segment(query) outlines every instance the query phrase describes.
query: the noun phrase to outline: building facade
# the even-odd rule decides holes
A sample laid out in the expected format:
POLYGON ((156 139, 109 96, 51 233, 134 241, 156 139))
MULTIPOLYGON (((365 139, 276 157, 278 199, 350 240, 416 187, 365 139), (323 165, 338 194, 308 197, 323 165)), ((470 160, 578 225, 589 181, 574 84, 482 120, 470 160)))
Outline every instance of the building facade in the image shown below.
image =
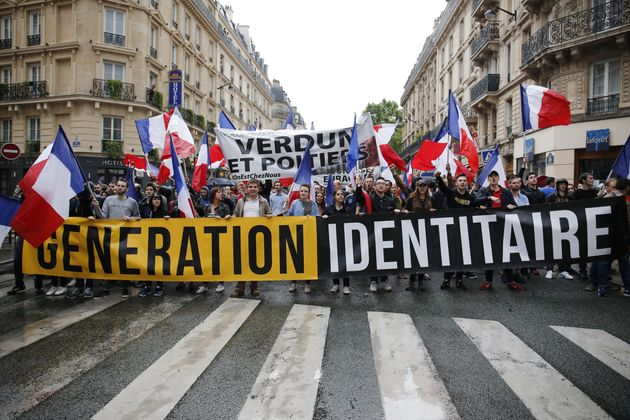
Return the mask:
POLYGON ((305 129, 307 128, 304 120, 301 115, 297 110, 297 107, 291 105, 291 101, 279 81, 274 79, 272 83, 272 88, 271 88, 274 101, 272 108, 272 129, 282 129, 284 124, 286 122, 290 109, 293 116, 293 125, 295 129, 305 129))
POLYGON ((168 108, 169 70, 178 69, 184 74, 181 112, 197 142, 206 129, 211 135, 220 110, 226 111, 238 129, 253 125, 259 128, 271 127, 271 84, 267 75, 267 67, 250 38, 248 27, 234 24, 230 9, 213 0, 104 0, 72 0, 55 2, 37 1, 0 3, 0 143, 12 142, 20 147, 22 154, 17 160, 0 159, 0 191, 9 193, 42 149, 53 140, 58 125, 63 126, 86 174, 92 180, 120 175, 123 171, 121 158, 124 153, 143 155, 134 121, 159 114, 168 108))
POLYGON ((554 1, 478 0, 468 1, 449 0, 406 83, 401 102, 406 118, 403 134, 407 156, 413 155, 418 146, 418 139, 429 138, 443 117, 443 83, 450 87, 458 98, 483 159, 498 143, 507 172, 515 172, 523 166, 542 174, 576 180, 581 172, 592 172, 596 179, 605 179, 619 150, 630 133, 630 0, 568 0, 554 1), (532 131, 523 134, 520 112, 520 83, 551 87, 571 100, 571 125, 532 131), (458 53, 462 56, 464 73, 460 76, 453 68, 460 69, 458 53), (436 90, 423 95, 425 84, 435 86, 436 90), (458 37, 458 29, 461 25, 468 33, 458 37), (430 111, 418 115, 416 110, 425 108, 430 111), (449 55, 452 38, 454 55, 449 55))

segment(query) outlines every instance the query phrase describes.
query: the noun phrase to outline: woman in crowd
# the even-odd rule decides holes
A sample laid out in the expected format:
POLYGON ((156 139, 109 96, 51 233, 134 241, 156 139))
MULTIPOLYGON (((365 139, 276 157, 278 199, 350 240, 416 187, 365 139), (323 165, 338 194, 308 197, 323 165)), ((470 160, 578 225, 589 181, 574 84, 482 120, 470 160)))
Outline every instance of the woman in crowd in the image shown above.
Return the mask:
MULTIPOLYGON (((230 208, 225 199, 222 189, 218 187, 214 187, 209 193, 209 204, 205 206, 204 213, 206 217, 213 218, 221 218, 228 219, 232 217, 232 213, 230 208)), ((205 282, 197 288, 196 293, 199 294, 207 293, 208 291, 209 282, 205 282)), ((220 281, 215 290, 216 294, 225 291, 224 282, 220 281)))
MULTIPOLYGON (((347 216, 352 214, 351 209, 346 206, 345 199, 345 193, 341 190, 337 190, 334 194, 333 199, 333 203, 325 208, 322 217, 325 218, 332 216, 347 216)), ((349 281, 349 277, 343 277, 343 292, 346 296, 350 294, 349 281)), ((339 278, 333 278, 333 285, 330 291, 332 293, 337 293, 339 290, 339 278)))
POLYGON ((325 198, 325 194, 321 191, 316 193, 315 198, 315 202, 317 206, 319 214, 323 215, 326 208, 325 198))
MULTIPOLYGON (((150 219, 164 219, 168 220, 170 216, 165 209, 165 204, 163 201, 163 196, 159 194, 152 194, 147 216, 146 217, 150 219)), ((144 284, 138 296, 141 297, 145 297, 151 294, 151 290, 153 282, 146 281, 144 284)), ((163 282, 159 281, 156 284, 153 296, 160 297, 163 295, 163 282)))
MULTIPOLYGON (((311 188, 309 184, 301 184, 299 192, 300 196, 299 200, 294 200, 286 214, 288 216, 319 216, 320 214, 316 203, 310 199, 310 192, 311 188)), ((293 280, 288 292, 293 293, 297 291, 297 282, 293 280)), ((307 294, 311 292, 310 281, 305 280, 304 291, 307 294)))

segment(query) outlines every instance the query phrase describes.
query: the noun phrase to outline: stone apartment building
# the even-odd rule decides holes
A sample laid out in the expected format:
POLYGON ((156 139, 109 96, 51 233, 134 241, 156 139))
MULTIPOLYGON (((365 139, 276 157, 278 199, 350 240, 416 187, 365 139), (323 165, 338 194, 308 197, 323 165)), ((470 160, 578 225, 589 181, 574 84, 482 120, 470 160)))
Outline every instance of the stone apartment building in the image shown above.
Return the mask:
POLYGON ((159 114, 168 108, 169 70, 179 68, 183 73, 183 100, 181 112, 198 142, 206 128, 211 135, 220 110, 224 110, 239 129, 254 125, 259 128, 271 128, 271 110, 273 99, 266 65, 251 40, 248 27, 234 24, 232 10, 213 0, 108 0, 28 1, 8 0, 0 3, 0 143, 12 142, 20 147, 22 154, 17 160, 0 159, 0 192, 9 193, 39 153, 54 137, 58 124, 63 126, 87 176, 93 180, 104 176, 107 180, 123 173, 121 158, 124 153, 143 154, 133 121, 159 114))
POLYGON ((407 81, 401 102, 406 119, 403 134, 407 156, 411 156, 418 148, 418 139, 431 137, 444 115, 444 91, 450 86, 458 98, 483 159, 499 143, 507 172, 516 171, 525 164, 529 169, 552 176, 576 180, 581 172, 592 172, 598 180, 605 179, 620 149, 630 134, 630 0, 565 0, 557 1, 535 0, 449 0, 407 81), (520 114, 520 83, 550 87, 564 95, 571 101, 572 124, 568 126, 555 127, 523 133, 520 114), (458 73, 460 58, 464 72, 462 77, 458 73), (461 24, 468 34, 459 35, 461 24), (529 158, 524 161, 526 142, 529 158))
POLYGON ((272 88, 271 88, 274 101, 272 108, 272 129, 281 129, 287 119, 290 108, 293 115, 293 124, 295 129, 307 129, 306 124, 300 113, 297 111, 297 107, 291 105, 291 101, 279 81, 274 79, 272 83, 272 88))

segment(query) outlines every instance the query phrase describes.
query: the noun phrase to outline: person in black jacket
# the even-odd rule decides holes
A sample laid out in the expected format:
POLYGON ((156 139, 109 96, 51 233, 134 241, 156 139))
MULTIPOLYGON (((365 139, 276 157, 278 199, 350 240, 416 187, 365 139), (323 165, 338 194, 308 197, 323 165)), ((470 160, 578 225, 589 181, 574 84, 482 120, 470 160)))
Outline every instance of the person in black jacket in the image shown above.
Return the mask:
MULTIPOLYGON (((333 203, 325 207, 322 218, 346 216, 353 214, 350 208, 345 204, 345 193, 341 190, 336 190, 333 197, 333 203)), ((349 283, 350 277, 343 277, 343 291, 344 295, 349 295, 350 293, 349 283)), ((337 293, 339 290, 339 278, 333 278, 333 285, 330 291, 332 293, 337 293)))
MULTIPOLYGON (((573 196, 574 200, 578 200, 593 199, 597 198, 598 190, 593 188, 594 178, 592 174, 588 173, 582 173, 579 178, 579 183, 578 188, 574 191, 573 196)), ((579 272, 580 276, 583 280, 587 280, 590 277, 594 278, 596 274, 596 264, 592 264, 590 276, 587 270, 587 262, 579 262, 579 272)), ((591 291, 595 289, 588 285, 586 289, 587 290, 591 291)))
MULTIPOLYGON (((150 206, 146 218, 157 219, 164 219, 168 220, 170 216, 166 210, 162 195, 158 194, 153 194, 151 197, 150 206)), ((138 295, 140 297, 147 297, 151 292, 152 282, 146 281, 138 295)), ((153 296, 160 297, 163 295, 163 282, 159 280, 156 284, 153 296)))

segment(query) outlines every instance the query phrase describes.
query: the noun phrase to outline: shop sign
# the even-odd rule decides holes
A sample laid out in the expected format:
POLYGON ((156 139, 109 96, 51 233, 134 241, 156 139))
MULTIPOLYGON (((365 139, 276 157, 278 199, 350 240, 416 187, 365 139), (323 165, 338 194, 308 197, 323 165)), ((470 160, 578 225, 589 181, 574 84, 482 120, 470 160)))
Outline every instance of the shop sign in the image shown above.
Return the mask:
POLYGON ((586 131, 586 151, 609 151, 609 145, 610 129, 600 129, 598 130, 594 130, 586 131))
POLYGON ((528 162, 532 162, 534 160, 535 152, 534 154, 535 139, 533 138, 528 138, 530 139, 525 139, 524 144, 524 152, 523 156, 525 157, 528 162))

